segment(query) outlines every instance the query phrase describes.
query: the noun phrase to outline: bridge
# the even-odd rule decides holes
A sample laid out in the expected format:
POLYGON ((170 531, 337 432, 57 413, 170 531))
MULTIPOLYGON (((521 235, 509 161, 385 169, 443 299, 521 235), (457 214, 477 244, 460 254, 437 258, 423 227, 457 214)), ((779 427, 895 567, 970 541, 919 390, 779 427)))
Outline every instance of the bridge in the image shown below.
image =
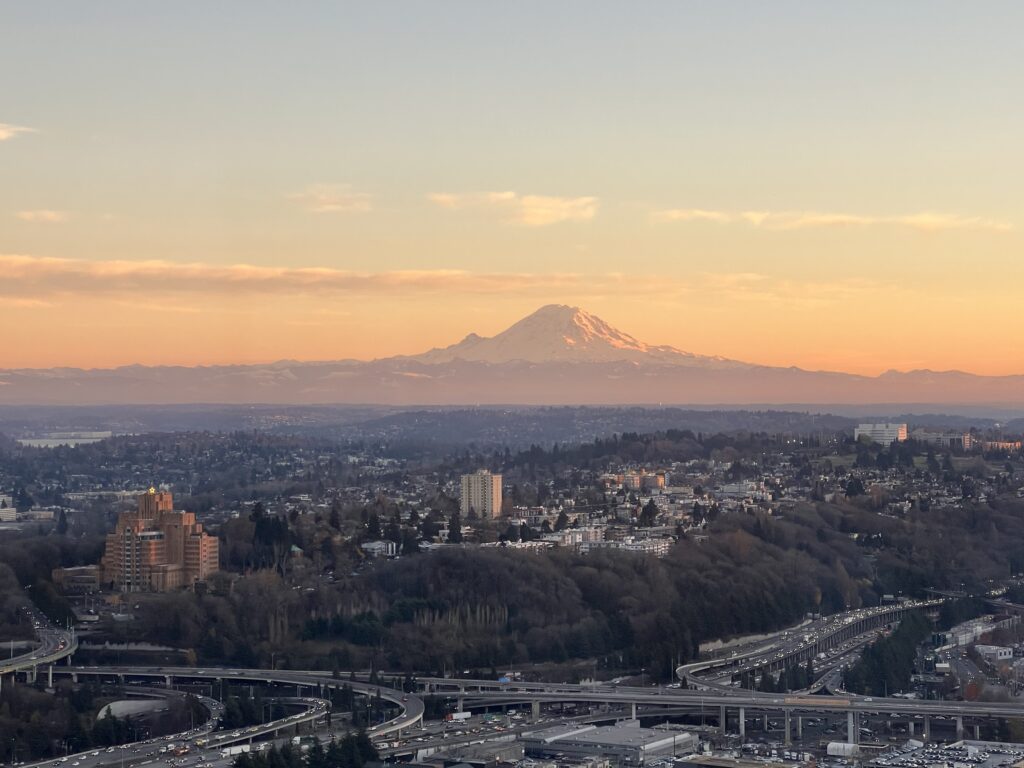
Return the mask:
POLYGON ((25 611, 32 621, 39 643, 38 647, 0 663, 0 690, 2 690, 3 676, 24 671, 30 681, 35 682, 39 667, 46 667, 48 675, 48 687, 52 687, 52 679, 53 665, 63 659, 70 661, 70 657, 78 649, 78 639, 73 628, 62 629, 54 625, 38 609, 26 607, 25 611))

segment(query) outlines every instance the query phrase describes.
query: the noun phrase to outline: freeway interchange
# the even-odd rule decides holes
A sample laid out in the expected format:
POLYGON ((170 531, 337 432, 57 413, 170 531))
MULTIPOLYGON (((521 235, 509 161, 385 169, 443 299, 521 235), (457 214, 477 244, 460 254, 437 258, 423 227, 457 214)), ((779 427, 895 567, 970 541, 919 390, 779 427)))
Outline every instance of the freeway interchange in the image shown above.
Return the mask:
MULTIPOLYGON (((791 743, 793 725, 799 737, 802 719, 823 715, 845 718, 847 741, 857 742, 862 716, 907 720, 910 734, 920 720, 922 737, 930 738, 932 719, 953 719, 958 737, 962 736, 966 719, 1017 718, 1024 714, 1018 703, 941 701, 851 695, 838 689, 837 682, 843 666, 863 645, 910 610, 930 610, 941 604, 941 599, 846 612, 798 626, 712 658, 677 668, 678 686, 639 687, 608 684, 573 684, 424 677, 415 682, 424 693, 452 699, 459 710, 466 706, 496 708, 528 704, 536 722, 544 704, 597 704, 634 717, 664 711, 708 714, 724 734, 731 719, 743 740, 748 717, 763 717, 767 727, 769 712, 782 720, 785 743, 791 743), (764 693, 736 687, 737 675, 777 670, 813 659, 820 675, 808 689, 790 694, 764 693)), ((424 703, 421 696, 320 671, 172 667, 168 666, 53 666, 55 660, 69 656, 76 644, 73 635, 43 624, 37 628, 42 647, 0 668, 0 675, 20 672, 33 680, 39 665, 47 665, 47 675, 69 676, 75 681, 90 678, 132 686, 155 684, 171 691, 175 686, 222 682, 295 687, 292 701, 301 711, 261 725, 227 732, 214 730, 218 703, 206 697, 201 700, 212 716, 202 728, 160 740, 137 742, 120 749, 83 753, 67 758, 71 763, 52 761, 40 764, 52 768, 98 768, 114 759, 140 766, 158 759, 167 743, 186 743, 202 749, 194 765, 217 768, 226 762, 225 749, 266 739, 277 739, 304 726, 320 735, 328 732, 330 692, 346 684, 357 694, 377 696, 395 705, 400 714, 368 729, 368 734, 392 754, 409 753, 398 746, 413 729, 423 725, 424 703)), ((524 722, 511 729, 496 729, 491 738, 506 738, 527 728, 524 722)))

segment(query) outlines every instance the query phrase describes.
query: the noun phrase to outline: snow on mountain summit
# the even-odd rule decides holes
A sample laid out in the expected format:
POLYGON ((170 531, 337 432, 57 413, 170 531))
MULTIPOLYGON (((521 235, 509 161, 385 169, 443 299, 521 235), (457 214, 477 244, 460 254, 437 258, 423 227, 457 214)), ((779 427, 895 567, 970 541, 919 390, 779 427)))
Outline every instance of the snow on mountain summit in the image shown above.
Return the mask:
POLYGON ((542 307, 495 336, 489 338, 470 333, 463 341, 445 348, 434 349, 412 358, 425 363, 443 363, 459 360, 495 363, 518 361, 537 363, 558 362, 611 362, 626 361, 721 368, 742 365, 722 358, 697 356, 668 346, 654 346, 646 344, 615 328, 596 316, 577 307, 553 304, 542 307))

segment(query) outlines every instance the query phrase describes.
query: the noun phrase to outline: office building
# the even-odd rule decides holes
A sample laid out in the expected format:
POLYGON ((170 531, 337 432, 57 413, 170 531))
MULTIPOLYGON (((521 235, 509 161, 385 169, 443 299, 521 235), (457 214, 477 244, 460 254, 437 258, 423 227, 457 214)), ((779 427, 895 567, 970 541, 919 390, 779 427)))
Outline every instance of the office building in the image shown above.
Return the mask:
POLYGON ((101 566, 103 584, 123 592, 162 591, 188 586, 205 579, 219 567, 219 541, 205 532, 193 513, 173 510, 172 494, 151 489, 137 498, 137 510, 120 513, 114 532, 108 534, 101 566))
POLYGON ((859 441, 861 437, 866 437, 873 442, 886 446, 896 442, 906 441, 908 436, 907 423, 863 423, 854 429, 854 439, 859 441))
POLYGON ((969 451, 974 447, 975 441, 971 433, 957 430, 941 430, 915 429, 911 435, 914 440, 942 448, 948 448, 956 450, 969 451))
POLYGON ((486 470, 480 470, 475 473, 462 476, 461 485, 461 499, 460 512, 464 519, 470 516, 471 512, 483 519, 492 519, 498 517, 501 513, 502 499, 502 474, 493 474, 486 470))

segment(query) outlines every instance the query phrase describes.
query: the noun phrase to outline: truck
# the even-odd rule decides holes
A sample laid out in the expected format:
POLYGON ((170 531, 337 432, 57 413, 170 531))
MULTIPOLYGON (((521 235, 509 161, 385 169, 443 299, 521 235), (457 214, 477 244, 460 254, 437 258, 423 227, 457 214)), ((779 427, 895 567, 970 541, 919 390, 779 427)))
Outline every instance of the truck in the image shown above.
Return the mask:
POLYGON ((449 713, 446 717, 446 721, 463 721, 467 720, 472 717, 472 713, 468 711, 461 711, 459 712, 449 713))
POLYGON ((251 752, 251 745, 247 744, 238 745, 230 746, 221 750, 221 757, 226 758, 231 757, 239 754, 251 752))

